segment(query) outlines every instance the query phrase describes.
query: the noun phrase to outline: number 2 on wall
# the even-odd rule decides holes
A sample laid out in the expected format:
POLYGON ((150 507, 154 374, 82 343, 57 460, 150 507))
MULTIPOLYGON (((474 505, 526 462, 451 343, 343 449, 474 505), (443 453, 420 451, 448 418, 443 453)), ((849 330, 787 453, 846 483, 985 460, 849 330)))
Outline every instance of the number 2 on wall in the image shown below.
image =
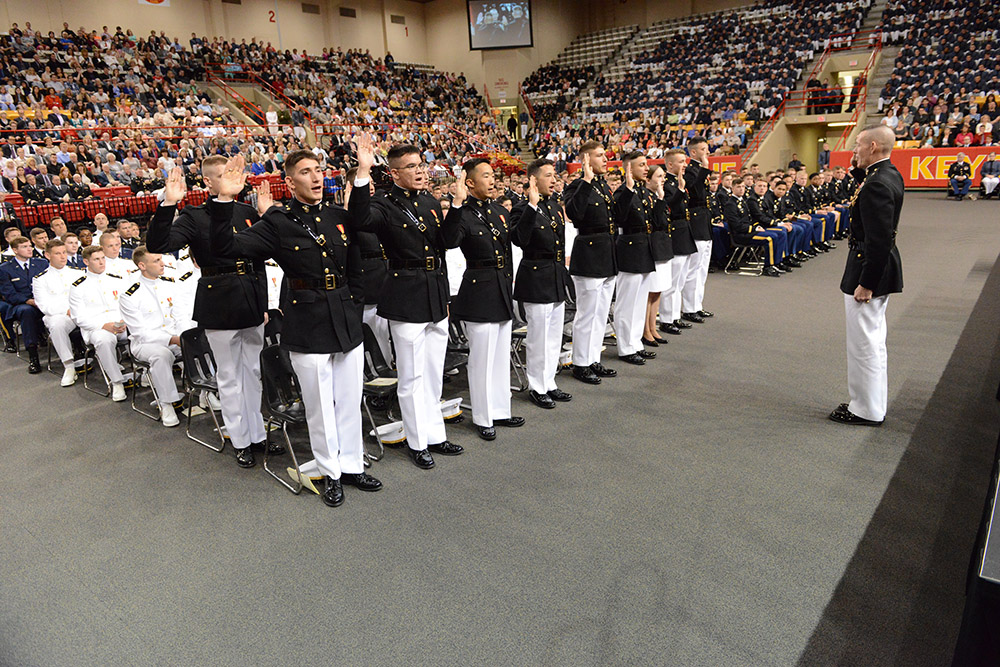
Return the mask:
POLYGON ((275 23, 276 22, 275 17, 275 13, 272 9, 268 11, 269 17, 269 22, 275 23))

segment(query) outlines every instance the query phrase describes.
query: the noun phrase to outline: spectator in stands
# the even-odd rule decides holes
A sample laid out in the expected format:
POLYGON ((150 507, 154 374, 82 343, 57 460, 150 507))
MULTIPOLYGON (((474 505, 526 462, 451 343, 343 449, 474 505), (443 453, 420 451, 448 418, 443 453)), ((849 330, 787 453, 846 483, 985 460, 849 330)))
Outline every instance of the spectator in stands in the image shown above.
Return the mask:
POLYGON ((981 166, 981 183, 984 195, 984 199, 992 196, 997 187, 1000 182, 1000 162, 998 162, 996 153, 991 152, 981 166))
POLYGON ((794 169, 797 170, 802 169, 805 165, 798 158, 797 153, 792 153, 791 159, 788 164, 787 168, 790 170, 794 169))

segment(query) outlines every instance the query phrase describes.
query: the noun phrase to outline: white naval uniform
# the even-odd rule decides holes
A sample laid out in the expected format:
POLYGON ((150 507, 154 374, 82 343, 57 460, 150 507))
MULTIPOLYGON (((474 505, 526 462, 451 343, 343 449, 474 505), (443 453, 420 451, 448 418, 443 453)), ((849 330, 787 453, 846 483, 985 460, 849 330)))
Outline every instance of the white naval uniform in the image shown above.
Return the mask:
POLYGON ((199 326, 193 319, 194 304, 197 287, 201 274, 200 269, 194 268, 176 277, 175 282, 176 292, 173 309, 174 318, 178 323, 181 332, 199 326))
POLYGON ((132 274, 138 271, 137 265, 129 259, 125 259, 119 256, 115 258, 106 257, 105 266, 105 271, 119 276, 126 281, 130 280, 132 274))
POLYGON ((644 349, 642 339, 646 314, 646 305, 652 279, 655 273, 636 273, 620 271, 617 277, 616 294, 614 309, 614 324, 619 357, 634 354, 644 349))
POLYGON ((50 267, 34 278, 31 286, 36 305, 43 314, 43 321, 50 334, 50 340, 58 354, 60 360, 67 369, 74 366, 74 356, 69 335, 78 326, 69 315, 69 294, 72 283, 84 276, 83 271, 66 265, 62 270, 50 267))
POLYGON ((573 323, 572 362, 574 366, 585 367, 600 362, 602 348, 607 328, 608 317, 615 288, 617 276, 603 277, 589 277, 572 275, 577 301, 577 308, 573 323))
POLYGON ((661 293, 659 310, 661 322, 670 323, 680 319, 682 310, 682 291, 689 276, 697 272, 701 256, 696 252, 686 255, 676 255, 670 260, 671 266, 671 285, 661 293))
POLYGON ((696 258, 691 271, 687 274, 682 289, 682 308, 684 313, 695 313, 702 310, 705 291, 705 287, 710 266, 712 250, 712 240, 695 240, 697 252, 691 256, 696 258))
POLYGON ((886 312, 888 295, 873 298, 867 303, 856 302, 853 295, 844 294, 846 321, 846 334, 848 385, 850 400, 848 410, 859 417, 878 422, 884 421, 887 410, 888 390, 887 357, 887 335, 886 312))
POLYGON ((543 394, 557 389, 555 378, 562 345, 564 324, 565 302, 557 303, 522 303, 527 322, 526 347, 526 373, 530 390, 543 394))
POLYGON ((150 378, 160 404, 164 405, 173 403, 181 399, 173 376, 172 367, 181 354, 180 346, 170 344, 171 337, 181 334, 173 315, 175 284, 172 279, 150 280, 140 274, 138 281, 132 284, 119 299, 119 305, 123 319, 128 327, 131 351, 135 358, 150 365, 150 378))
POLYGON ((106 323, 117 323, 122 321, 118 300, 127 287, 125 281, 118 275, 106 271, 96 274, 88 270, 85 274, 72 283, 69 294, 70 315, 80 328, 84 341, 94 346, 101 367, 112 383, 122 383, 124 379, 116 357, 116 346, 118 342, 126 340, 125 332, 117 335, 102 328, 106 323))
POLYGON ((511 333, 512 320, 499 322, 478 322, 462 321, 469 343, 468 378, 474 425, 491 428, 496 420, 509 419, 511 414, 510 361, 511 333))

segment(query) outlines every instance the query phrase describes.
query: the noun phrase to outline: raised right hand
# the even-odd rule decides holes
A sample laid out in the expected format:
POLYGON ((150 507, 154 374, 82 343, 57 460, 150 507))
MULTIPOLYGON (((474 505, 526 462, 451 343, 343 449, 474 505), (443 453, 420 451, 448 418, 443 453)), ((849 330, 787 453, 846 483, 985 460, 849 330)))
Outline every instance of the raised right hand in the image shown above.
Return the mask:
POLYGON ((528 191, 527 191, 529 203, 533 206, 537 206, 541 198, 537 185, 536 177, 532 175, 533 176, 529 176, 528 191))
POLYGON ((593 180, 594 176, 594 172, 590 160, 590 152, 584 154, 582 159, 583 179, 584 180, 589 183, 593 180))
POLYGON ((163 204, 169 206, 175 205, 182 200, 186 193, 187 188, 183 173, 179 167, 174 167, 168 176, 163 192, 164 197, 163 204))

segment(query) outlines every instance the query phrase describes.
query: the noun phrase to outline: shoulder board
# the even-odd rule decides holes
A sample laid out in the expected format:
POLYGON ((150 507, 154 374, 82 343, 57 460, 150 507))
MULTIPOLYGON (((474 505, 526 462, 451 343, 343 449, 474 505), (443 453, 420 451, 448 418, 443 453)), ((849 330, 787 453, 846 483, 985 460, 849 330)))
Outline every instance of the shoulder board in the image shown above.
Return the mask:
POLYGON ((189 259, 190 255, 190 253, 186 253, 178 257, 179 260, 182 260, 189 259))
POLYGON ((121 276, 119 275, 108 272, 108 273, 105 274, 113 278, 120 279, 121 279, 121 276))
POLYGON ((67 268, 74 270, 81 271, 86 270, 82 267, 74 266, 70 265, 67 265, 67 268))
POLYGON ((82 276, 76 280, 72 283, 73 286, 77 286, 81 284, 86 280, 86 276, 82 276))
POLYGON ((125 294, 130 296, 134 294, 139 288, 140 287, 140 283, 136 282, 138 283, 135 283, 126 290, 125 294))
POLYGON ((36 278, 40 277, 46 274, 48 270, 47 268, 43 270, 38 274, 34 277, 36 278))
POLYGON ((279 267, 279 266, 275 261, 271 259, 267 259, 266 261, 265 259, 265 265, 268 266, 275 267, 279 267))
POLYGON ((173 277, 164 276, 160 276, 160 278, 158 279, 169 282, 173 282, 175 281, 173 277))
POLYGON ((186 272, 185 274, 181 276, 178 280, 180 281, 184 281, 191 277, 193 274, 193 272, 186 272))

